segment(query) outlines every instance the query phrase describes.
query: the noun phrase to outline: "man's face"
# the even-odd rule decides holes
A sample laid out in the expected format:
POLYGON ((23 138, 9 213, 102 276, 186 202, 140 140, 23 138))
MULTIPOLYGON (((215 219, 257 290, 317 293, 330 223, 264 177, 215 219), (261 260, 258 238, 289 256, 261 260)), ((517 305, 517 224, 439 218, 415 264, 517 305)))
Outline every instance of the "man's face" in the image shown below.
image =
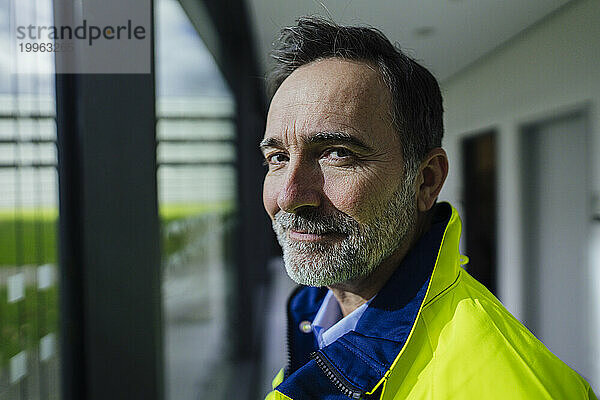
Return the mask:
POLYGON ((400 140, 391 123, 390 94, 375 67, 365 63, 331 58, 300 67, 284 81, 274 96, 269 111, 265 136, 261 146, 269 169, 264 180, 263 201, 283 250, 286 268, 290 277, 299 283, 314 286, 328 286, 366 277, 386 258, 395 252, 412 231, 416 221, 416 203, 412 179, 405 177, 400 140))

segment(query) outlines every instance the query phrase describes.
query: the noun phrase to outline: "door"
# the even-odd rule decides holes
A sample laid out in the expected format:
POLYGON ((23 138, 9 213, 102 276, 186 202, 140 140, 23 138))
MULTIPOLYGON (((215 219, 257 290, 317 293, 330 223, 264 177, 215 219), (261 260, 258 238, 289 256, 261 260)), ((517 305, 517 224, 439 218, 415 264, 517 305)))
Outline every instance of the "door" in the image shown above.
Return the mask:
POLYGON ((496 134, 493 130, 475 135, 463 140, 463 161, 464 195, 466 254, 471 259, 465 267, 469 273, 488 288, 492 293, 496 294, 496 246, 497 242, 496 215, 497 211, 496 206, 496 134))
POLYGON ((525 310, 526 324, 551 351, 581 374, 590 377, 592 373, 589 351, 590 337, 588 294, 586 289, 588 268, 586 257, 588 242, 588 167, 586 121, 585 114, 579 113, 537 123, 523 130, 523 169, 525 274, 526 301, 525 310))

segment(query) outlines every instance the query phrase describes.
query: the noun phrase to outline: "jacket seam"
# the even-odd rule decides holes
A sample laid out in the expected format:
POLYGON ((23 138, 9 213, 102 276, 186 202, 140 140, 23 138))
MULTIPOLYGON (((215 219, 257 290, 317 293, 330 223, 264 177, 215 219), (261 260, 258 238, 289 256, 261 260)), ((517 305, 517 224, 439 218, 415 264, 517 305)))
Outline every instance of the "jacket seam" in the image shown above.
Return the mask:
POLYGON ((379 400, 383 400, 384 396, 385 392, 386 393, 388 381, 388 378, 385 378, 382 384, 382 388, 380 398, 379 396, 379 400))
POLYGON ((363 354, 359 351, 352 348, 348 345, 343 342, 343 340, 340 340, 340 343, 345 349, 354 354, 367 364, 371 364, 369 363, 370 359, 371 361, 382 369, 384 373, 387 371, 388 367, 384 364, 380 363, 376 360, 372 359, 367 355, 363 354))
POLYGON ((457 275, 454 281, 448 286, 447 287, 425 303, 422 308, 424 309, 440 299, 442 297, 450 291, 455 287, 456 287, 458 283, 461 279, 462 278, 462 274, 460 270, 459 270, 457 275))

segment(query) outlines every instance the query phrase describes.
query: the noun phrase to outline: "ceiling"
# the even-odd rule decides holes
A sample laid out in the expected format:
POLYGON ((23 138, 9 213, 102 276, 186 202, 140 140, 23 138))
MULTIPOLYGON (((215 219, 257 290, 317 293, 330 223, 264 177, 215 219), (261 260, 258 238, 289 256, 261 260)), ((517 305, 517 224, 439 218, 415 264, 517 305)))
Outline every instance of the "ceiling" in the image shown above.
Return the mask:
POLYGON ((332 17, 337 23, 357 25, 370 25, 383 31, 390 40, 397 43, 409 55, 418 60, 433 72, 439 80, 443 81, 565 4, 570 0, 368 0, 248 0, 249 8, 254 27, 263 69, 270 63, 268 55, 281 27, 293 24, 298 16, 319 14, 332 17))

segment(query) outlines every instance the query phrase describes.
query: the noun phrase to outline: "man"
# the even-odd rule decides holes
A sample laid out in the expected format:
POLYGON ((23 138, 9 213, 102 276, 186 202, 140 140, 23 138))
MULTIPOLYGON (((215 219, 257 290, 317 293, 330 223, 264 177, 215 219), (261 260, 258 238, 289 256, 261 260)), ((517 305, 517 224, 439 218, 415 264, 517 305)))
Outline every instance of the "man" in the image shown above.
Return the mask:
POLYGON ((342 27, 318 18, 301 18, 296 26, 284 29, 274 56, 277 63, 270 77, 273 95, 261 148, 268 168, 264 183, 263 200, 284 254, 285 266, 290 277, 301 285, 292 295, 288 304, 288 331, 289 363, 273 382, 274 390, 267 399, 483 399, 596 398, 587 383, 576 373, 554 356, 485 289, 459 266, 464 262, 458 251, 460 221, 456 211, 447 203, 435 204, 448 172, 448 161, 441 144, 443 132, 441 95, 437 82, 428 71, 395 48, 379 31, 370 28, 342 27))

